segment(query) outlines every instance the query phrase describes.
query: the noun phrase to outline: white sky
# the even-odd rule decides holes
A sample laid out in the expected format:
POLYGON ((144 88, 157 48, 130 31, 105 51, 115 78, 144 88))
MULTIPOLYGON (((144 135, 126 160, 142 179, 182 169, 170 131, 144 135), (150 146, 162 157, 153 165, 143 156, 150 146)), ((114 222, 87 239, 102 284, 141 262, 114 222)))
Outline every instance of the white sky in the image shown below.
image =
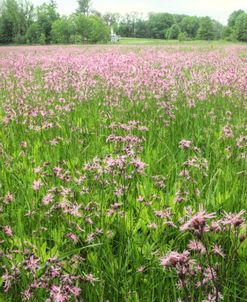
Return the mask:
MULTIPOLYGON (((247 11, 247 0, 92 0, 93 8, 103 13, 108 11, 113 12, 118 12, 122 14, 134 11, 141 12, 145 14, 149 12, 168 12, 172 13, 194 15, 201 16, 205 16, 207 15, 219 21, 223 24, 226 24, 228 17, 232 11, 240 9, 247 11)), ((68 15, 77 9, 77 0, 56 0, 60 14, 68 15)), ((36 5, 42 4, 46 0, 30 0, 36 5)))

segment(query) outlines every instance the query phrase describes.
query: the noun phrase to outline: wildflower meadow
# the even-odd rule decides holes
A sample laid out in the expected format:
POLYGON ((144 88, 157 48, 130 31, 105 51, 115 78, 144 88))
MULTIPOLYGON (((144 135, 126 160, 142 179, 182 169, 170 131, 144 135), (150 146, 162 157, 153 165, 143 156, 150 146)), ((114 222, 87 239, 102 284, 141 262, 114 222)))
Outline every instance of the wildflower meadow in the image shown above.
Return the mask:
POLYGON ((32 301, 37 302, 204 302, 219 301, 236 302, 247 301, 247 230, 245 225, 247 200, 247 45, 211 43, 186 43, 167 45, 27 46, 3 46, 0 50, 0 302, 32 301))

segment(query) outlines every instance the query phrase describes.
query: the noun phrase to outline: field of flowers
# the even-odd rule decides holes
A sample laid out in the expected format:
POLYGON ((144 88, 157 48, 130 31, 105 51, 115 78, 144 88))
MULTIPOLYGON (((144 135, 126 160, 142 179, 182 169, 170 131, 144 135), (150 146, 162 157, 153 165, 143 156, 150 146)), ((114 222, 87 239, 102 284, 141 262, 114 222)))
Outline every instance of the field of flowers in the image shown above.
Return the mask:
POLYGON ((240 45, 209 46, 205 45, 142 46, 32 47, 0 47, 0 302, 34 301, 59 302, 69 301, 100 302, 168 302, 247 301, 247 233, 245 224, 247 199, 247 47, 240 45))

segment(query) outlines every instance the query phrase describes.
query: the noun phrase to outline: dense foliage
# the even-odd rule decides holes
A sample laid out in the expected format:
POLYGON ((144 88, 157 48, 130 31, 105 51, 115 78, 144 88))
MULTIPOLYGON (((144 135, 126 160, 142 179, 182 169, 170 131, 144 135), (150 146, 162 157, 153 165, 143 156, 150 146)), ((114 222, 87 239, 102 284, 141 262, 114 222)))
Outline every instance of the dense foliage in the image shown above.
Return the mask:
POLYGON ((228 20, 228 24, 224 32, 225 37, 230 40, 236 40, 240 41, 247 42, 247 12, 245 12, 242 10, 237 10, 239 11, 234 11, 230 16, 228 20))
POLYGON ((105 42, 109 40, 110 36, 110 28, 99 14, 93 12, 89 13, 90 1, 78 1, 79 8, 77 12, 67 17, 65 16, 60 16, 57 11, 55 2, 51 1, 49 4, 45 3, 39 6, 35 9, 31 3, 27 2, 19 2, 16 0, 4 0, 0 8, 0 43, 14 43, 40 44, 63 43, 90 43, 105 42))
POLYGON ((133 14, 128 14, 124 17, 122 17, 117 28, 117 31, 121 36, 134 37, 159 38, 164 39, 178 39, 180 34, 184 35, 188 39, 194 39, 211 40, 220 38, 223 27, 220 23, 211 19, 212 18, 206 17, 202 18, 194 16, 179 15, 175 15, 167 13, 155 13, 149 14, 148 20, 143 20, 141 16, 136 13, 131 13, 133 14))
MULTIPOLYGON (((202 40, 216 40, 224 38, 231 40, 247 41, 246 35, 247 29, 246 13, 242 10, 235 12, 229 17, 229 24, 225 27, 217 21, 212 19, 209 17, 201 17, 163 13, 150 13, 148 19, 144 19, 141 14, 135 13, 131 13, 121 17, 119 14, 113 14, 111 19, 115 25, 115 29, 120 36, 129 37, 159 38, 164 39, 177 39, 180 37, 187 40, 193 40, 197 39, 202 40)), ((108 14, 107 17, 109 19, 108 14)))

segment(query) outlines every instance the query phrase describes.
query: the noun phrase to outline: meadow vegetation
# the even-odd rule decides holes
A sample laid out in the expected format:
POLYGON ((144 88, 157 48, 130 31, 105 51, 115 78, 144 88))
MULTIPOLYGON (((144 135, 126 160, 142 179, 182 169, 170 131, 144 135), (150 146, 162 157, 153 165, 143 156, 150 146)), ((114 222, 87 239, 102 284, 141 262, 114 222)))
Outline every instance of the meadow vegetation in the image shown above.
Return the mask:
POLYGON ((247 246, 245 221, 247 198, 246 176, 247 144, 246 121, 247 99, 247 49, 245 45, 178 44, 176 45, 59 47, 55 46, 1 47, 0 58, 0 294, 0 301, 12 302, 27 301, 61 302, 66 301, 107 302, 175 302, 216 301, 238 302, 247 300, 247 246))
POLYGON ((93 9, 93 2, 90 0, 78 0, 78 8, 69 15, 64 16, 59 14, 56 1, 52 0, 35 7, 33 3, 29 1, 17 0, 4 0, 0 2, 0 44, 37 44, 41 45, 50 44, 88 44, 105 43, 112 40, 119 40, 116 36, 120 37, 171 40, 187 41, 200 40, 217 40, 238 41, 247 42, 247 12, 241 9, 233 12, 229 16, 227 25, 224 25, 208 16, 201 17, 182 14, 173 14, 165 12, 151 13, 146 16, 139 12, 131 12, 126 14, 107 12, 103 13, 93 9))

